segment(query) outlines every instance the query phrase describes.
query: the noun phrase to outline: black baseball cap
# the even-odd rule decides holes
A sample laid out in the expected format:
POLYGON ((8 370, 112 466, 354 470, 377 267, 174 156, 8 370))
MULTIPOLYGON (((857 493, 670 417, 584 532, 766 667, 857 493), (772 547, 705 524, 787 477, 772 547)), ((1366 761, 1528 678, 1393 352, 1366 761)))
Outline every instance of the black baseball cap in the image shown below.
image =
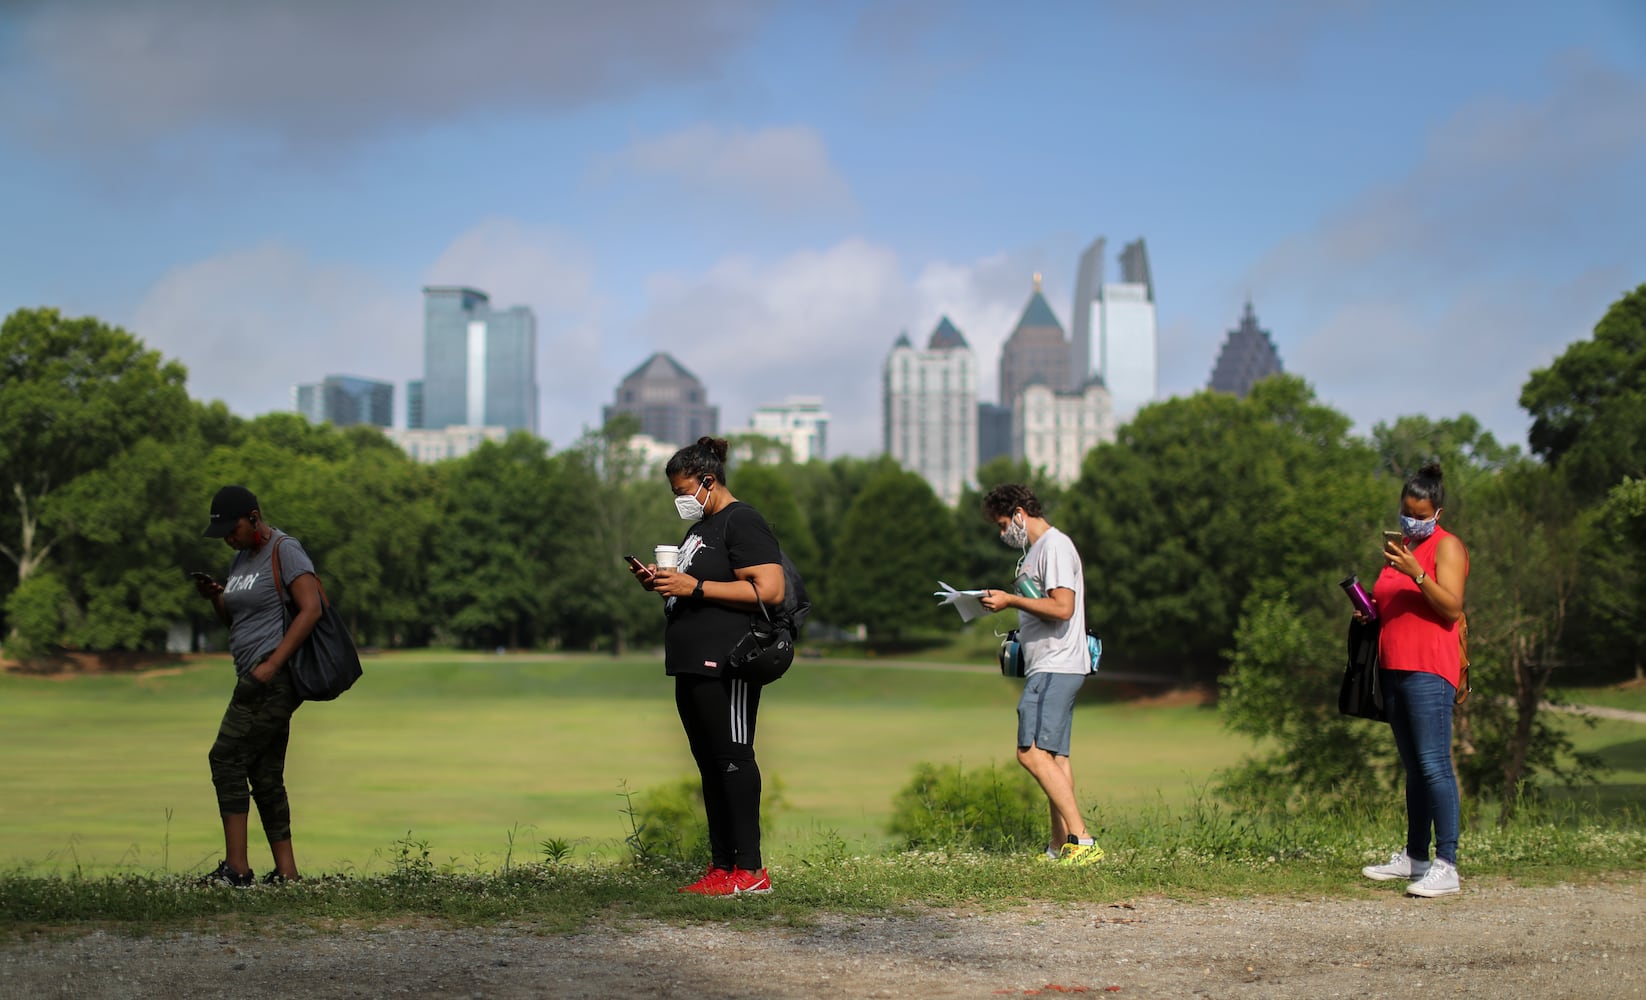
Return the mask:
POLYGON ((203 533, 205 537, 222 538, 232 531, 240 518, 248 516, 252 511, 260 509, 257 498, 243 486, 232 485, 222 487, 215 495, 211 504, 210 523, 203 533))

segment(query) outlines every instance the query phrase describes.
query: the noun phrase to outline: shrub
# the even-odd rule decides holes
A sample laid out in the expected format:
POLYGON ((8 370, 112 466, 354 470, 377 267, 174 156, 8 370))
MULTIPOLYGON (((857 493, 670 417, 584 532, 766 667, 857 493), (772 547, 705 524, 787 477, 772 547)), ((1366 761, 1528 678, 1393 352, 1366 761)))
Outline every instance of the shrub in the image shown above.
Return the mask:
POLYGON ((1007 854, 1045 844, 1047 808, 1045 798, 1031 777, 1016 769, 1004 775, 995 764, 982 771, 965 772, 959 765, 939 766, 923 762, 916 767, 913 779, 895 798, 888 831, 906 849, 954 848, 1007 854))

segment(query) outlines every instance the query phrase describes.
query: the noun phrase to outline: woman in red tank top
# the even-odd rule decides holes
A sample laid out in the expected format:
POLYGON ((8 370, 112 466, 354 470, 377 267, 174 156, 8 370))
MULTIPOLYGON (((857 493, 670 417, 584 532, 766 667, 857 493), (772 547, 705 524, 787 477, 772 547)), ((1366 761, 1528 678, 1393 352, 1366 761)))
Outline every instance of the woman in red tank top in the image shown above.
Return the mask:
POLYGON ((1456 866, 1459 823, 1459 796, 1451 752, 1454 698, 1461 667, 1458 633, 1469 566, 1463 542, 1437 525, 1444 499, 1441 467, 1432 462, 1407 479, 1401 493, 1402 539, 1388 542, 1383 553, 1387 565, 1374 584, 1373 601, 1378 610, 1380 679, 1386 710, 1406 776, 1407 838, 1404 849, 1392 855, 1387 864, 1364 867, 1363 874, 1377 880, 1407 879, 1409 894, 1432 897, 1459 892, 1460 884, 1456 866), (1429 862, 1432 833, 1436 859, 1429 862))

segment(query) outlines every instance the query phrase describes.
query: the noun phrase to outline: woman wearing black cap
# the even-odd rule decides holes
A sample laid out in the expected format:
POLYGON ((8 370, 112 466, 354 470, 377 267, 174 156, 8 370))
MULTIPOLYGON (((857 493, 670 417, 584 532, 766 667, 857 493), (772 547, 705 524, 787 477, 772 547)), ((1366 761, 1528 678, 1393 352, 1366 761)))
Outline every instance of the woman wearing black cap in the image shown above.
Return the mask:
POLYGON ((290 809, 283 776, 292 715, 300 703, 285 665, 307 637, 322 614, 319 586, 312 563, 299 542, 263 521, 256 497, 242 486, 225 486, 215 495, 205 536, 221 538, 236 552, 225 584, 197 574, 197 587, 229 629, 231 650, 238 681, 208 756, 224 829, 225 858, 206 881, 240 887, 253 885, 247 846, 250 800, 255 799, 276 866, 265 882, 293 881, 299 878, 291 841, 290 809), (298 610, 289 622, 273 572, 277 547, 282 586, 298 610))

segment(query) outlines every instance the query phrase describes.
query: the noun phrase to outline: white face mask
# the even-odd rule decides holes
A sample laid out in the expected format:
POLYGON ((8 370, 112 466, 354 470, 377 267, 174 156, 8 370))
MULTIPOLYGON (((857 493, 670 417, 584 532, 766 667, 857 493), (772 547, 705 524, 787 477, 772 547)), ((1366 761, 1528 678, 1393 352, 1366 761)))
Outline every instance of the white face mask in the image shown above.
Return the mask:
POLYGON ((692 495, 674 496, 674 505, 681 519, 693 522, 701 520, 705 515, 706 511, 703 503, 696 499, 697 490, 692 495))
POLYGON ((1020 519, 1015 514, 1012 522, 1003 530, 1000 537, 1003 543, 1011 547, 1022 549, 1027 545, 1028 541, 1026 518, 1020 519))

